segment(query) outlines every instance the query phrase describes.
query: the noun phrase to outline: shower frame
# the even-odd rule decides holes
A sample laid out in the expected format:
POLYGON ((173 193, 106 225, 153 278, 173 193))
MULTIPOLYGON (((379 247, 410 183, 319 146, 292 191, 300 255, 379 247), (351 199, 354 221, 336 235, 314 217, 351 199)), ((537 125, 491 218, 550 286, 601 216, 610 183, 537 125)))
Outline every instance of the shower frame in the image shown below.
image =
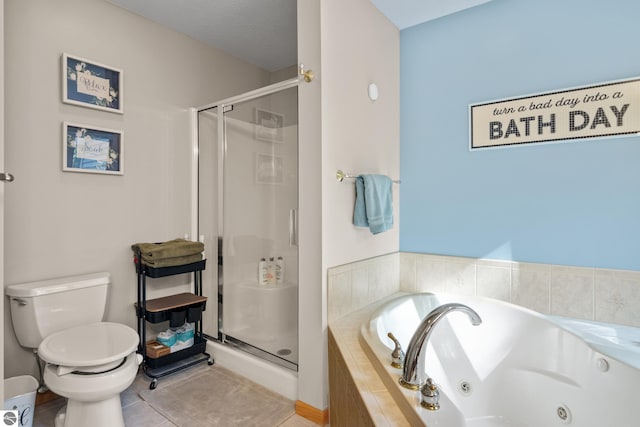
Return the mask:
MULTIPOLYGON (((225 160, 227 145, 224 113, 232 110, 234 104, 243 103, 283 91, 297 86, 303 80, 309 83, 313 78, 312 71, 304 71, 302 64, 299 69, 299 76, 199 107, 190 109, 190 125, 192 138, 191 181, 191 236, 198 236, 200 241, 204 241, 204 235, 200 235, 199 212, 199 165, 200 159, 198 114, 206 110, 217 108, 217 140, 223 143, 217 142, 217 244, 215 257, 218 261, 215 273, 218 277, 216 293, 218 293, 221 285, 220 280, 221 259, 224 231, 224 208, 225 160)), ((298 364, 281 358, 259 348, 235 339, 228 337, 220 331, 220 324, 224 308, 222 300, 218 299, 217 326, 218 336, 205 335, 221 344, 231 346, 293 371, 297 371, 298 364)), ((297 222, 297 216, 293 221, 297 222)))

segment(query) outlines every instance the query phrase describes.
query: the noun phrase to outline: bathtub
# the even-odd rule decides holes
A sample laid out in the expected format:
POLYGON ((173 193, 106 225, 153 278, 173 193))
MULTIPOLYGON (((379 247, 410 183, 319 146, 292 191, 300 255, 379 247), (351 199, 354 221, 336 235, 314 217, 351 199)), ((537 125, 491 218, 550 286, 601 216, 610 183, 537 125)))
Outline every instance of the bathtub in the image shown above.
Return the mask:
POLYGON ((640 425, 640 399, 637 389, 640 384, 640 329, 616 325, 543 315, 521 307, 487 298, 422 293, 401 296, 390 301, 371 315, 370 320, 361 326, 360 339, 364 350, 402 411, 412 425, 426 424, 430 427, 547 427, 560 426, 599 427, 603 426, 628 427, 640 425), (477 312, 483 320, 481 325, 473 326, 465 313, 452 312, 436 325, 427 344, 425 371, 440 387, 440 410, 430 411, 420 406, 419 392, 403 388, 397 383, 402 371, 390 366, 393 345, 386 333, 392 332, 405 350, 419 322, 435 307, 450 302, 466 304, 477 312))

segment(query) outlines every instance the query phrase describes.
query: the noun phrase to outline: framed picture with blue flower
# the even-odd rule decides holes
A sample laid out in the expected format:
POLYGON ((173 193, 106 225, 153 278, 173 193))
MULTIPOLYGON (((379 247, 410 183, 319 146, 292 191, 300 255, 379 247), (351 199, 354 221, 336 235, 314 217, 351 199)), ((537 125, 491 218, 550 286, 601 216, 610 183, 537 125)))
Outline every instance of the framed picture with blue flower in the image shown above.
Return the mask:
POLYGON ((123 175, 123 159, 124 155, 123 146, 123 132, 115 130, 64 122, 63 127, 63 171, 119 175, 123 175))
POLYGON ((123 114, 123 74, 121 70, 65 53, 62 57, 62 81, 63 103, 71 104, 116 113, 123 114))

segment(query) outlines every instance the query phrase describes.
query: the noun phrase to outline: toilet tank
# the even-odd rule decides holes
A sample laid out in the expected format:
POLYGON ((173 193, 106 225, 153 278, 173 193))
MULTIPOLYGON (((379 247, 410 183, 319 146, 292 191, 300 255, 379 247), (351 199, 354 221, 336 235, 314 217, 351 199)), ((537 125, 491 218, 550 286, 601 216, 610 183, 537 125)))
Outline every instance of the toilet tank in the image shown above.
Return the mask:
POLYGON ((102 321, 105 312, 107 296, 107 289, 110 282, 110 274, 105 272, 10 285, 4 289, 10 300, 10 308, 13 327, 19 342, 24 347, 36 349, 44 338, 54 332, 75 326, 102 321))

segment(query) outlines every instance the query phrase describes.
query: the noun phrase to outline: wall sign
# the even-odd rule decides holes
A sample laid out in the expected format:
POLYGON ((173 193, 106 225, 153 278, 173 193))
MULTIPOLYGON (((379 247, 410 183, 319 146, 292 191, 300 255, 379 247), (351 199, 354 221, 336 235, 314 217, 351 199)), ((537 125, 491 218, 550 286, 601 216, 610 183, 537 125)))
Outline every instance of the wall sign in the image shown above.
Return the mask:
POLYGON ((628 80, 612 82, 566 90, 469 105, 470 131, 470 150, 476 149, 534 143, 544 143, 554 141, 628 135, 632 135, 640 132, 640 77, 628 80))

